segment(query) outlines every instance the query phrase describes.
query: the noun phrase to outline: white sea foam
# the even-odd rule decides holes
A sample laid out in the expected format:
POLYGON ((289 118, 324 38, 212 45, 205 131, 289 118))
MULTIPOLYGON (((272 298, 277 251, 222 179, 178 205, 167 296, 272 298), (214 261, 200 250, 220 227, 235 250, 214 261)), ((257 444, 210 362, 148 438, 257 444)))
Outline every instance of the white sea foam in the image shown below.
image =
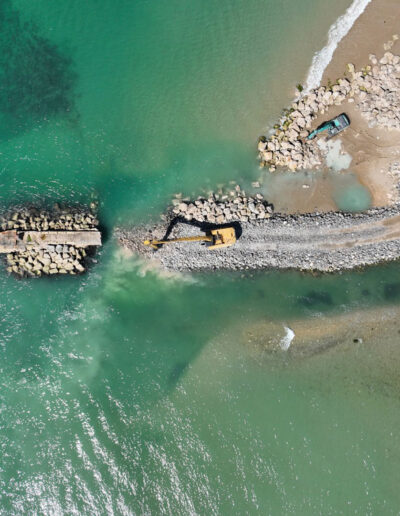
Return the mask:
POLYGON ((305 93, 319 86, 324 72, 331 60, 335 50, 340 42, 348 33, 355 22, 365 9, 371 0, 354 0, 352 4, 343 15, 339 17, 335 23, 330 28, 328 34, 328 41, 325 47, 320 51, 314 55, 310 69, 305 84, 305 93))
POLYGON ((285 351, 287 351, 289 348, 293 339, 294 339, 295 335, 294 331, 288 327, 285 327, 285 336, 281 339, 280 344, 281 349, 285 351))

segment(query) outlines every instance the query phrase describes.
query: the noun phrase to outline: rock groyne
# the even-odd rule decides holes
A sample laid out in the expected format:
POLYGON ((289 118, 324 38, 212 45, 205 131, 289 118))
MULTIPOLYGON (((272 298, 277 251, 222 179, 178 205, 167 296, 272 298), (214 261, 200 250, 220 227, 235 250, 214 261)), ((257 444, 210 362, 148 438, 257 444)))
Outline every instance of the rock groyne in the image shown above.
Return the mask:
POLYGON ((331 272, 365 266, 400 258, 400 204, 390 208, 376 209, 360 214, 335 212, 322 214, 316 213, 304 215, 283 215, 275 214, 268 220, 258 220, 250 222, 240 223, 237 243, 229 248, 209 250, 206 246, 198 243, 176 243, 164 245, 156 251, 143 245, 143 240, 150 238, 163 239, 167 233, 169 238, 198 235, 207 228, 183 221, 174 222, 169 229, 164 223, 130 228, 120 228, 115 231, 120 245, 147 259, 155 261, 163 268, 174 271, 228 270, 249 270, 273 268, 331 272))
MULTIPOLYGON (((95 248, 85 246, 85 238, 80 245, 79 239, 75 239, 77 243, 73 245, 51 244, 52 240, 63 241, 62 234, 70 235, 71 233, 97 231, 99 223, 96 213, 96 204, 92 203, 89 209, 81 207, 61 207, 57 204, 50 210, 33 207, 9 210, 0 216, 0 226, 8 240, 12 241, 13 236, 16 243, 14 252, 8 252, 6 256, 7 271, 20 277, 39 277, 43 275, 68 274, 73 275, 84 273, 95 248), (34 239, 32 235, 39 235, 41 242, 34 239), (21 235, 28 235, 22 242, 21 235), (58 239, 51 239, 55 235, 58 239)), ((65 243, 70 239, 65 238, 65 243)))
POLYGON ((187 221, 196 221, 199 223, 222 224, 234 221, 248 222, 249 221, 269 219, 273 211, 273 206, 259 193, 252 195, 247 194, 239 185, 235 185, 234 188, 216 193, 211 192, 206 196, 199 196, 195 201, 186 200, 182 200, 180 196, 176 197, 172 202, 172 206, 169 210, 168 218, 177 217, 187 221))

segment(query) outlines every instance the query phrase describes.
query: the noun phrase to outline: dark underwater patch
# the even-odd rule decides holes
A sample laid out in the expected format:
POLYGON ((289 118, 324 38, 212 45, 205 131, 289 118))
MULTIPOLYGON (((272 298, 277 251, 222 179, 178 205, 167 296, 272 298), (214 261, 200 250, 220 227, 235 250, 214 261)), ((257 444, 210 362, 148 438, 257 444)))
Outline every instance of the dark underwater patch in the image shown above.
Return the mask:
POLYGON ((313 307, 317 305, 324 305, 329 306, 333 305, 333 301, 331 296, 329 293, 321 291, 310 291, 304 296, 299 299, 299 303, 305 306, 309 307, 313 307))
POLYGON ((392 300, 397 299, 400 297, 400 283, 389 283, 384 286, 384 298, 388 300, 392 300))
POLYGON ((73 63, 70 57, 64 55, 56 45, 39 34, 38 29, 34 23, 23 21, 18 11, 14 9, 10 0, 0 0, 0 113, 5 117, 0 132, 6 127, 8 131, 15 132, 26 129, 39 121, 46 120, 56 115, 69 114, 74 111, 74 92, 77 76, 72 67, 73 63))
POLYGON ((174 366, 168 377, 167 383, 169 387, 173 386, 176 384, 188 365, 188 363, 186 362, 180 361, 182 362, 177 362, 174 366))

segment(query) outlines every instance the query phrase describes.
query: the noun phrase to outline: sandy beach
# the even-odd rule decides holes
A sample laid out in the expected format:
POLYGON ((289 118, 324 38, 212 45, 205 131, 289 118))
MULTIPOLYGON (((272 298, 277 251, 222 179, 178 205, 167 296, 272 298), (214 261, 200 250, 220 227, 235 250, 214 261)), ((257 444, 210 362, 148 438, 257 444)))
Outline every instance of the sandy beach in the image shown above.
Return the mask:
MULTIPOLYGON (((341 137, 345 151, 349 153, 353 159, 351 167, 352 171, 357 174, 358 180, 371 191, 373 206, 385 206, 398 198, 397 184, 398 180, 389 173, 390 165, 399 158, 399 131, 379 128, 369 128, 366 121, 355 107, 354 103, 348 103, 344 106, 334 106, 316 121, 316 127, 324 119, 334 118, 344 110, 349 114, 352 123, 350 128, 341 137)), ((373 0, 357 20, 348 34, 339 44, 330 63, 324 73, 322 83, 326 84, 330 81, 335 81, 343 75, 347 68, 348 62, 354 64, 357 70, 371 64, 369 57, 373 53, 379 61, 387 50, 396 55, 400 54, 400 39, 392 39, 400 30, 400 3, 396 0, 373 0)))
MULTIPOLYGON (((344 38, 339 43, 322 77, 320 85, 297 97, 289 108, 285 109, 273 135, 261 138, 258 147, 261 166, 278 176, 288 170, 298 173, 313 170, 311 185, 304 181, 306 190, 289 197, 284 188, 281 197, 291 199, 283 206, 285 213, 299 213, 342 209, 334 201, 334 186, 328 175, 332 168, 327 149, 323 149, 327 134, 323 133, 311 141, 307 141, 308 134, 325 122, 345 112, 351 122, 350 126, 332 141, 341 145, 340 156, 348 156, 350 162, 343 167, 342 174, 354 174, 358 183, 371 193, 371 207, 382 207, 399 202, 400 156, 399 140, 400 130, 398 118, 400 39, 397 21, 400 17, 400 3, 393 0, 372 0, 344 38)), ((313 77, 321 63, 313 63, 308 75, 313 77)), ((319 52, 324 55, 325 48, 319 52)))
MULTIPOLYGON (((399 33, 400 29, 400 3, 396 0, 372 0, 354 24, 347 35, 341 40, 336 49, 332 59, 325 71, 322 80, 322 84, 326 84, 329 80, 334 81, 345 73, 347 63, 353 63, 357 69, 359 69, 369 64, 369 55, 374 54, 380 59, 385 52, 384 44, 391 40, 393 35, 399 33)), ((400 42, 399 40, 393 44, 390 50, 396 54, 400 52, 400 42)))

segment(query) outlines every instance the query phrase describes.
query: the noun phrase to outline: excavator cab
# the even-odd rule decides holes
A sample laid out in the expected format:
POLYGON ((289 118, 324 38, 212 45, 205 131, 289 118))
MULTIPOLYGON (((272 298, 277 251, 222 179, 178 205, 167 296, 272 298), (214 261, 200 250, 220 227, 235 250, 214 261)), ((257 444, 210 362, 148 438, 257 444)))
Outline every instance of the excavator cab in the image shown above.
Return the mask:
POLYGON ((216 229, 212 229, 210 232, 213 238, 212 244, 207 247, 210 249, 225 247, 228 247, 232 245, 236 242, 236 235, 234 227, 226 227, 224 228, 216 229))
POLYGON ((183 242, 204 242, 208 243, 207 248, 210 249, 214 249, 232 246, 236 241, 236 233, 234 227, 229 226, 227 227, 211 229, 204 235, 189 237, 184 237, 167 240, 146 240, 142 243, 147 246, 150 246, 157 250, 161 246, 165 244, 183 242))
POLYGON ((328 140, 346 129, 350 124, 350 120, 348 116, 344 113, 343 113, 338 116, 330 120, 323 123, 316 129, 309 134, 306 139, 311 140, 315 138, 318 134, 326 130, 328 133, 328 140))

